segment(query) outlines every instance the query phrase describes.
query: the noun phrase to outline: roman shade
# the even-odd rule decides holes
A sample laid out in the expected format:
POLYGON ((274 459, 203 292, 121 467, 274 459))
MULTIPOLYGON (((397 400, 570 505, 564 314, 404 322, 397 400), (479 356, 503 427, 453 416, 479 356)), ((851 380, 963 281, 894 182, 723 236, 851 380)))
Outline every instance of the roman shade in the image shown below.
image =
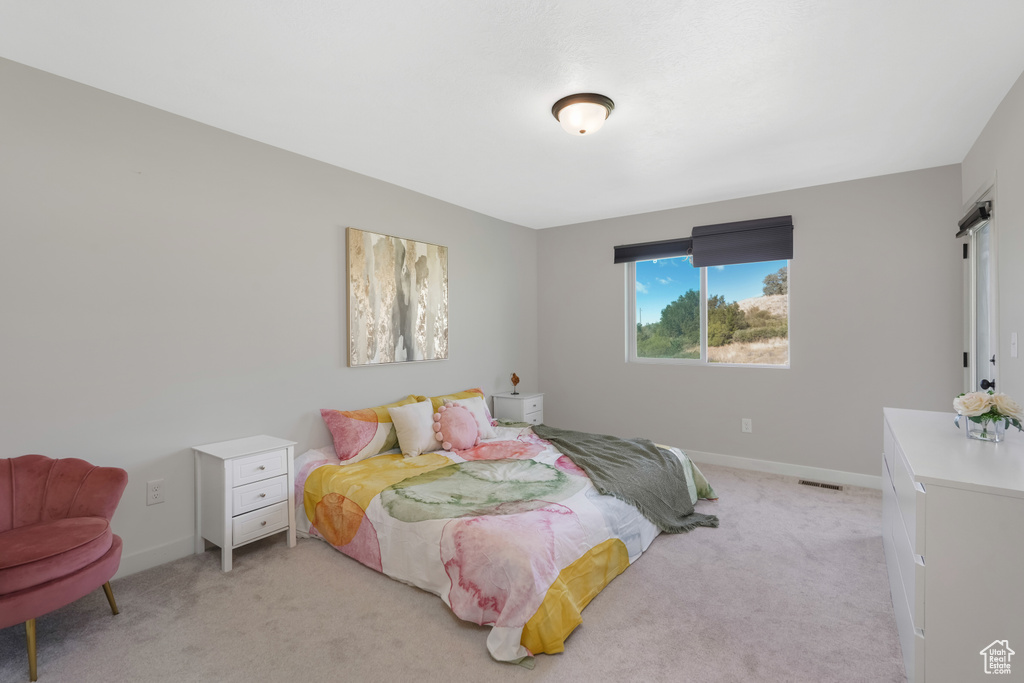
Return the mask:
POLYGON ((793 226, 792 215, 775 217, 693 227, 691 237, 618 246, 614 247, 614 263, 621 263, 691 255, 693 267, 699 267, 793 259, 793 226))

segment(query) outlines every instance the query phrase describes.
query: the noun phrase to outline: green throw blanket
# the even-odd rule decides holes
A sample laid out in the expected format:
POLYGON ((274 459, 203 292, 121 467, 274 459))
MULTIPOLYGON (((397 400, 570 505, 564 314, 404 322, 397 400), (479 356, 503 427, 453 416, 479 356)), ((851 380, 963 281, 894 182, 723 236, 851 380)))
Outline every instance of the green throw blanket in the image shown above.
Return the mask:
POLYGON ((636 507, 642 514, 665 533, 680 533, 701 526, 717 527, 719 523, 717 516, 696 513, 688 492, 684 466, 674 454, 659 448, 648 439, 624 439, 612 436, 565 430, 541 424, 533 426, 533 431, 541 438, 551 442, 585 472, 600 493, 613 496, 636 507))

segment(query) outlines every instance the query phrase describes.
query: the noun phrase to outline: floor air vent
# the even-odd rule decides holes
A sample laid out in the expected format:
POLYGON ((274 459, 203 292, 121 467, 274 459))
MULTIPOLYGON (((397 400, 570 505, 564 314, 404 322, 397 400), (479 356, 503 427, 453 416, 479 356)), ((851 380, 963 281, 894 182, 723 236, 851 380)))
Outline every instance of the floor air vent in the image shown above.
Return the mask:
POLYGON ((803 485, 816 487, 840 491, 844 490, 842 485, 831 484, 806 480, 799 480, 799 484, 803 485))

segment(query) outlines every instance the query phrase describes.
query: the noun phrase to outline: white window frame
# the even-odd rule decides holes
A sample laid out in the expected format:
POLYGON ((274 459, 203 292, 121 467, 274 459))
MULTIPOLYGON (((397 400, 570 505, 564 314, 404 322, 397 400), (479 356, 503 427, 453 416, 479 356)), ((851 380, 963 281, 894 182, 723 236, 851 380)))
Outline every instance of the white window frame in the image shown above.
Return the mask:
MULTIPOLYGON (((665 365, 683 365, 715 367, 763 368, 768 369, 790 369, 792 359, 792 346, 789 347, 788 362, 784 364, 764 364, 711 362, 707 360, 707 267, 700 267, 700 297, 701 301, 700 324, 700 358, 696 359, 638 357, 636 343, 637 336, 636 329, 637 324, 636 313, 636 261, 626 263, 626 292, 627 347, 626 363, 665 365)), ((791 342, 792 317, 787 306, 787 343, 791 342)), ((791 259, 787 259, 787 283, 792 283, 791 259)))

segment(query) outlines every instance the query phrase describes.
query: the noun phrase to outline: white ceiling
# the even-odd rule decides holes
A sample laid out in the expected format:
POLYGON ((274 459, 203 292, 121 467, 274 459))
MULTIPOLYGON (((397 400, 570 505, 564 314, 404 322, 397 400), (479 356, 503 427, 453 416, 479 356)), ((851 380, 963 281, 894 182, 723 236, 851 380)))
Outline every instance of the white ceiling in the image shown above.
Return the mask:
POLYGON ((380 0, 0 0, 0 56, 233 132, 519 224, 540 228, 960 162, 1015 79, 1024 71, 1023 0, 380 0), (601 132, 579 138, 564 133, 549 111, 554 101, 573 92, 599 92, 612 98, 617 106, 601 132))

